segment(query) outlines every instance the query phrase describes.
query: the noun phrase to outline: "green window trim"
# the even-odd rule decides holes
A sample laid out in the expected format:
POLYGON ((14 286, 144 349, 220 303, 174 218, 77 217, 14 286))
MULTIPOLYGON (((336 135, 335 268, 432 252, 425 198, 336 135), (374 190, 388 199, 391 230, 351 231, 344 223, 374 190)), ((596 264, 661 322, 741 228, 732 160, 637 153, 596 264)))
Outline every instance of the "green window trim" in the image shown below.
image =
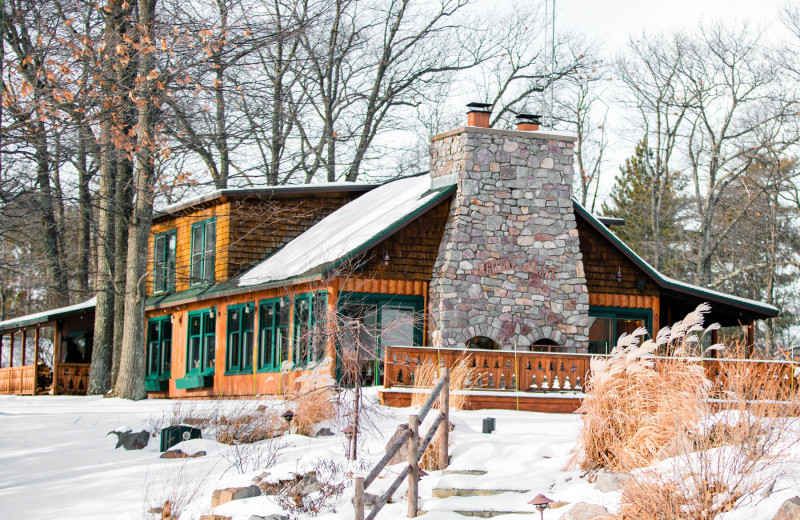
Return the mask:
POLYGON ((593 306, 589 306, 589 318, 597 318, 610 320, 610 340, 606 342, 600 342, 588 341, 589 353, 603 354, 600 352, 593 352, 593 350, 598 350, 602 347, 607 353, 616 346, 619 338, 623 331, 619 331, 619 320, 639 320, 643 321, 649 335, 652 337, 653 333, 653 313, 651 309, 614 307, 593 306))
MULTIPOLYGON (((145 378, 146 382, 151 381, 160 381, 169 380, 171 376, 172 328, 172 316, 169 315, 150 319, 147 322, 146 355, 146 373, 145 378)), ((150 384, 154 389, 156 385, 150 384)), ((164 385, 157 385, 160 387, 164 385)))
POLYGON ((258 348, 257 359, 257 372, 279 372, 283 361, 288 360, 289 346, 289 323, 291 305, 288 297, 263 300, 259 302, 258 348))
POLYGON ((228 306, 227 311, 226 369, 225 375, 248 374, 253 374, 253 358, 255 319, 255 306, 253 302, 228 306))
MULTIPOLYGON (((384 324, 391 316, 388 311, 392 311, 399 317, 405 313, 410 313, 414 318, 410 335, 412 345, 406 346, 421 346, 423 342, 423 320, 417 318, 421 316, 424 309, 424 296, 394 295, 368 293, 341 292, 337 304, 339 316, 343 317, 347 312, 347 307, 351 306, 357 309, 358 306, 370 307, 374 309, 374 316, 366 321, 373 321, 374 333, 377 340, 375 345, 374 362, 366 362, 370 367, 366 368, 368 377, 372 373, 373 384, 382 384, 383 366, 383 349, 385 341, 384 334, 384 324)), ((343 346, 339 343, 337 350, 336 378, 341 382, 346 375, 343 371, 342 359, 345 355, 343 346)), ((408 331, 403 332, 398 329, 393 332, 398 336, 409 336, 408 331)))
POLYGON ((190 269, 190 286, 194 286, 204 284, 209 284, 214 282, 216 237, 216 218, 215 217, 192 224, 191 230, 190 269))
POLYGON ((324 360, 325 354, 325 333, 318 330, 318 326, 325 326, 327 322, 327 300, 328 295, 326 291, 315 292, 298 295, 294 298, 293 335, 293 359, 295 367, 305 367, 310 364, 324 360))
POLYGON ((153 249, 154 256, 152 281, 153 283, 153 294, 161 294, 175 291, 175 261, 177 237, 177 229, 173 229, 154 236, 153 249))
POLYGON ((207 376, 214 375, 216 351, 216 323, 217 315, 216 306, 206 309, 190 312, 187 317, 187 347, 186 376, 199 375, 207 376))

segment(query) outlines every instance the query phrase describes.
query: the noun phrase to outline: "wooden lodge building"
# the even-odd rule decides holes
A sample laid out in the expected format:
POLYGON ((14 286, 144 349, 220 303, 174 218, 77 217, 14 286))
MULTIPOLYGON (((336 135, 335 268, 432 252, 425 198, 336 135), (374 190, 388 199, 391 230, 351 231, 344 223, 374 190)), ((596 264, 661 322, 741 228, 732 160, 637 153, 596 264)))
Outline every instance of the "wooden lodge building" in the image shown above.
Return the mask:
MULTIPOLYGON (((591 215, 572 198, 574 136, 543 130, 523 116, 516 130, 489 129, 486 107, 472 105, 469 125, 431 138, 431 172, 376 185, 348 183, 223 190, 164 209, 154 217, 149 250, 151 266, 146 307, 146 387, 151 397, 202 398, 281 393, 302 378, 346 379, 358 374, 361 383, 401 388, 413 382, 413 365, 433 356, 451 362, 466 350, 474 353, 474 366, 491 370, 476 385, 487 392, 540 390, 543 377, 560 378, 562 388, 580 389, 579 378, 586 379, 589 354, 607 354, 618 336, 643 325, 652 333, 707 301, 711 304, 710 322, 747 327, 752 345, 754 321, 778 315, 776 307, 679 282, 656 271, 615 236, 608 226, 620 223, 591 215)), ((0 322, 0 393, 85 393, 91 349, 94 301, 0 322), (52 342, 52 360, 40 359, 43 342, 52 342)), ((389 403, 405 404, 403 393, 385 391, 384 398, 389 403)))

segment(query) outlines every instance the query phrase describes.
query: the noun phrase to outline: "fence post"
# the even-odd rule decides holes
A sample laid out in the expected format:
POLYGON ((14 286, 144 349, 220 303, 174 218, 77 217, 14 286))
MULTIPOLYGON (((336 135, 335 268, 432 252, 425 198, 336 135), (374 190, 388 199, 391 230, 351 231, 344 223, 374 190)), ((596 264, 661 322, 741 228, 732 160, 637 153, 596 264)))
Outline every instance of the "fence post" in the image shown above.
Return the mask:
POLYGON ((417 458, 417 453, 419 449, 419 424, 417 415, 411 415, 409 418, 409 428, 410 432, 408 460, 410 468, 408 479, 408 518, 413 518, 417 517, 418 505, 419 462, 417 458))
POLYGON ((354 501, 355 511, 355 520, 364 520, 364 477, 356 477, 355 482, 355 497, 354 501))
POLYGON ((449 417, 449 391, 450 375, 448 367, 442 367, 442 375, 445 379, 445 383, 440 394, 440 408, 444 418, 441 425, 439 454, 440 464, 439 469, 443 470, 449 465, 449 458, 448 451, 450 422, 449 417))

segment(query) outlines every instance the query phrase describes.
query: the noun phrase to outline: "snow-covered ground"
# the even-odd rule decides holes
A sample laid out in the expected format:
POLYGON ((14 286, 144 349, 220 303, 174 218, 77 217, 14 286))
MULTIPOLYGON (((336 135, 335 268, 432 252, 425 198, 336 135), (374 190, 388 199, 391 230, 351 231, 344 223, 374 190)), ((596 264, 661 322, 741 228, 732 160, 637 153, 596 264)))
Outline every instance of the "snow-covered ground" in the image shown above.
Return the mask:
MULTIPOLYGON (((208 456, 190 459, 161 459, 157 437, 142 451, 115 450, 116 437, 108 431, 144 428, 171 414, 176 402, 161 400, 129 401, 91 397, 46 396, 34 397, 0 396, 0 519, 156 519, 147 509, 176 494, 195 497, 181 519, 186 520, 211 513, 211 495, 214 489, 248 485, 263 469, 240 473, 230 467, 230 447, 205 439, 182 443, 185 452, 206 451, 208 456)), ((560 502, 592 502, 614 510, 619 504, 620 492, 602 493, 580 476, 580 471, 564 471, 580 427, 579 416, 564 414, 546 414, 500 410, 453 411, 454 426, 451 471, 464 470, 487 472, 481 475, 431 473, 420 482, 421 506, 428 520, 464 520, 455 510, 481 509, 528 512, 534 509, 526 503, 540 492, 560 502), (503 494, 482 497, 432 499, 433 487, 504 490, 503 494), (482 418, 494 416, 498 429, 491 435, 481 434, 482 418)), ((344 473, 365 475, 383 454, 383 447, 392 433, 414 410, 377 407, 376 426, 362 438, 360 462, 345 462, 345 437, 336 431, 334 436, 314 438, 287 434, 278 464, 268 469, 270 481, 317 468, 321 460, 334 460, 344 473)), ((765 499, 724 516, 724 520, 771 519, 783 501, 800 494, 800 479, 787 477, 778 482, 775 493, 765 499)), ((283 511, 272 497, 260 496, 219 505, 212 512, 239 520, 283 511)), ((322 511, 317 519, 353 519, 353 487, 349 485, 335 507, 336 512, 322 511)), ((407 511, 404 486, 394 495, 397 502, 386 506, 378 518, 404 518, 407 511)), ((387 488, 402 465, 391 467, 367 491, 378 494, 387 488)), ((571 505, 545 511, 545 519, 558 520, 571 505)), ((191 406, 243 406, 243 401, 207 402, 191 406)), ((506 520, 539 518, 537 516, 511 514, 500 517, 506 520)), ((281 406, 279 402, 261 401, 255 404, 281 406)), ((369 390, 367 397, 375 400, 375 390, 369 390)))

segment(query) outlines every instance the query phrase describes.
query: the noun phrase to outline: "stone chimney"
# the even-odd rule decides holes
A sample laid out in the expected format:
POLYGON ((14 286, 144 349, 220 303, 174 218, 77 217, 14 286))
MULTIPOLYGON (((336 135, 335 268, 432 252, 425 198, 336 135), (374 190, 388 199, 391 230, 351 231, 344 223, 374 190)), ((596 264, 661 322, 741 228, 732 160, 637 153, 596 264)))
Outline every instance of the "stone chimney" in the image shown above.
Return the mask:
POLYGON ((433 338, 444 347, 462 347, 470 339, 481 336, 491 338, 504 349, 521 349, 538 342, 562 345, 570 352, 586 351, 588 339, 588 295, 572 201, 574 136, 538 130, 539 120, 527 115, 516 130, 502 130, 472 125, 431 138, 431 174, 434 185, 447 180, 457 182, 457 190, 435 264, 430 296, 433 338))

